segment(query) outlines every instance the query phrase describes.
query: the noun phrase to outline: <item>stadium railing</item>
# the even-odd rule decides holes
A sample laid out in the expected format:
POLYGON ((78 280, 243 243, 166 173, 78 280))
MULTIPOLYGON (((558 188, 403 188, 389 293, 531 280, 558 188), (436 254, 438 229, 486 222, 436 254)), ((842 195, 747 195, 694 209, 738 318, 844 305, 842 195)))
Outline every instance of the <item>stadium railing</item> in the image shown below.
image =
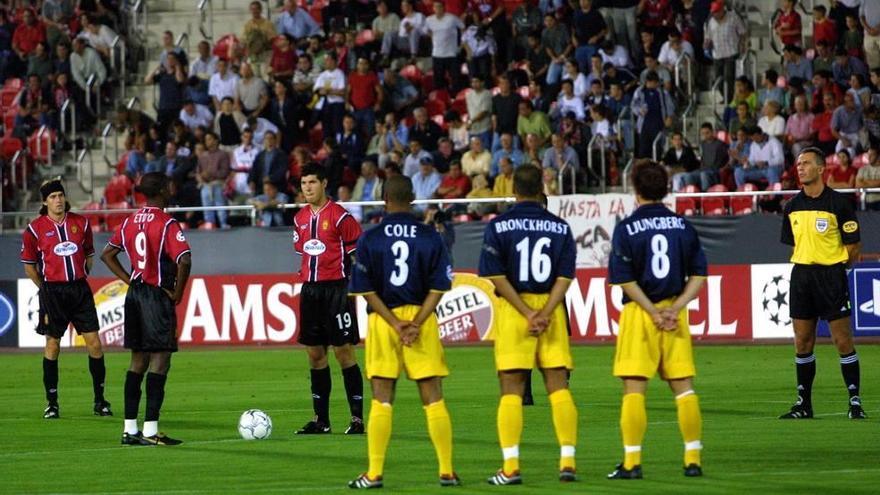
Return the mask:
POLYGON ((211 42, 214 42, 214 29, 213 6, 212 0, 199 0, 196 7, 199 14, 199 30, 203 38, 211 42))

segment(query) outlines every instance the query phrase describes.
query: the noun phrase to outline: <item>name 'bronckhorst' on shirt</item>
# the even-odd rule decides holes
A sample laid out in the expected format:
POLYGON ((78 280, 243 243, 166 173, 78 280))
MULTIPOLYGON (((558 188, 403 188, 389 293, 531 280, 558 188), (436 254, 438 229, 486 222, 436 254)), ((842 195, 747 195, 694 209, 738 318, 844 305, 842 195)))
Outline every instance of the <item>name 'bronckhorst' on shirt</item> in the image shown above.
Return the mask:
POLYGON ((666 217, 662 217, 646 218, 635 220, 630 223, 626 224, 626 230, 629 235, 634 235, 640 232, 651 230, 673 230, 678 229, 683 230, 686 228, 683 218, 670 216, 666 217))
POLYGON ((511 219, 500 220, 495 223, 495 229, 497 233, 520 230, 520 231, 550 232, 565 235, 568 233, 569 225, 551 220, 539 219, 529 219, 515 218, 511 219))

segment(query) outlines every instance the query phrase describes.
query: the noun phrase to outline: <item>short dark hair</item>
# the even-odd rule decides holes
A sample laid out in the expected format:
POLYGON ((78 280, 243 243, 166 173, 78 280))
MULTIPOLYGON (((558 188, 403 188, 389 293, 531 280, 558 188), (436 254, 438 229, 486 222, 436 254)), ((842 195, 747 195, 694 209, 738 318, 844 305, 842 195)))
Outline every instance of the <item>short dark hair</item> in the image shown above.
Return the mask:
POLYGON ((636 162, 632 174, 632 181, 634 189, 639 196, 650 201, 660 201, 667 195, 668 187, 668 174, 665 167, 651 160, 645 159, 636 162))
POLYGON ((388 202, 399 204, 408 204, 415 198, 413 190, 412 182, 410 178, 402 175, 394 175, 386 180, 384 187, 384 199, 388 202))
POLYGON ((801 150, 798 156, 808 153, 813 153, 816 157, 816 161, 817 165, 825 167, 825 157, 824 153, 820 148, 811 146, 801 150))
POLYGON ((821 12, 824 16, 827 12, 827 10, 825 6, 821 5, 818 5, 813 8, 814 12, 815 11, 821 12))
POLYGON ((515 170, 513 178, 513 192, 519 196, 532 198, 537 197, 542 191, 542 172, 539 168, 532 166, 521 166, 515 170))
POLYGON ((164 172, 152 172, 144 174, 141 178, 140 183, 135 186, 135 191, 145 195, 149 199, 159 198, 163 192, 167 191, 168 185, 168 178, 164 172))
POLYGON ((322 165, 316 162, 310 162, 303 167, 300 174, 301 178, 306 177, 310 175, 315 175, 319 181, 323 181, 327 179, 327 173, 326 168, 322 165))
POLYGON ((713 132, 714 132, 714 129, 712 124, 708 122, 704 122, 701 126, 701 129, 707 129, 713 132))

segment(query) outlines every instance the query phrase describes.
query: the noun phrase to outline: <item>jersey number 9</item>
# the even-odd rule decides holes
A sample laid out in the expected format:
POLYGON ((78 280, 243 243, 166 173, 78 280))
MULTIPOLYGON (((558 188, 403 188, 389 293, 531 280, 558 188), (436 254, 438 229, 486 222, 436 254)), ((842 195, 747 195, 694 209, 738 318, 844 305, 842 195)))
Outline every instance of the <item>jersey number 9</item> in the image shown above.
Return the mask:
POLYGON ((519 271, 518 280, 521 282, 528 282, 530 273, 533 280, 538 283, 546 282, 549 278, 551 271, 551 259, 549 255, 544 253, 544 249, 550 246, 551 240, 547 237, 540 237, 535 243, 533 249, 529 250, 530 238, 526 237, 519 242, 515 246, 519 256, 519 271))
POLYGON ((135 240, 135 248, 138 259, 137 260, 137 269, 142 271, 145 267, 145 264, 147 251, 146 242, 146 236, 145 232, 141 231, 136 235, 135 240))

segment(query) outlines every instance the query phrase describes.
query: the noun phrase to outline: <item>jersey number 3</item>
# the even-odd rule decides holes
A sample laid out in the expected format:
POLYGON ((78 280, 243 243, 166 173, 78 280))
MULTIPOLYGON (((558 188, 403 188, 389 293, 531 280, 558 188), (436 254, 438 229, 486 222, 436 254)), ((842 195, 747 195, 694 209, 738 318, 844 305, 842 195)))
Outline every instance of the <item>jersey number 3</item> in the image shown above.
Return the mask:
POLYGON ((540 237, 535 243, 533 249, 529 250, 530 238, 526 237, 514 246, 519 254, 519 273, 518 280, 521 282, 528 282, 531 271, 531 279, 538 283, 546 282, 549 278, 551 270, 551 257, 543 252, 545 248, 549 246, 551 242, 548 237, 540 237))
POLYGON ((391 251, 394 256, 394 263, 395 267, 391 274, 389 280, 392 285, 399 287, 403 286, 407 282, 409 271, 408 266, 406 262, 409 255, 409 245, 404 241, 395 241, 391 247, 391 251))
POLYGON ((651 269, 653 274, 656 279, 663 279, 669 274, 670 268, 670 260, 668 254, 668 239, 662 234, 655 234, 651 239, 651 248, 652 252, 651 263, 651 269))

